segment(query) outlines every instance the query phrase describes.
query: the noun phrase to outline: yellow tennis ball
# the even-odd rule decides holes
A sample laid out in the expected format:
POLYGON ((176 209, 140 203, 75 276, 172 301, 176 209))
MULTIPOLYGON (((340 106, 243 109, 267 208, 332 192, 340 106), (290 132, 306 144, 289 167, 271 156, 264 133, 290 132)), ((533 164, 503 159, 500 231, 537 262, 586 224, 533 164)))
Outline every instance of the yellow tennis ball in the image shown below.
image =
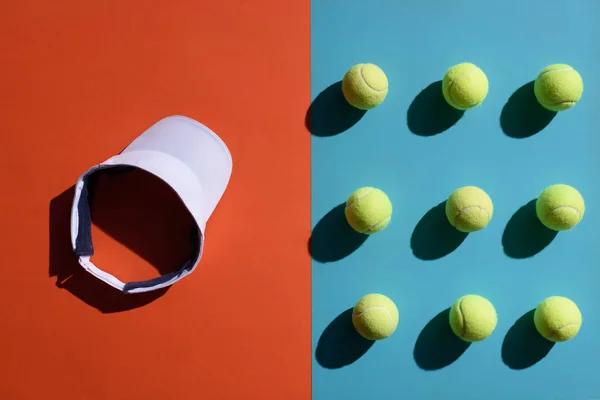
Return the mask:
POLYGON ((534 83, 534 94, 540 104, 547 109, 553 111, 562 111, 571 108, 581 99, 584 87, 582 79, 579 73, 569 65, 565 64, 553 64, 543 69, 539 74, 534 83))
POLYGON ((494 209, 492 201, 488 194, 478 187, 472 186, 466 186, 457 189, 450 195, 446 202, 446 215, 450 224, 460 231, 466 233, 478 231, 486 227, 492 218, 494 209))
POLYGON ((483 102, 487 95, 489 86, 488 80, 484 72, 474 64, 465 62, 455 65, 448 69, 443 79, 442 84, 443 95, 448 104, 459 110, 467 110, 478 106, 483 102))
POLYGON ((391 299, 381 294, 370 294, 365 296, 357 302, 353 310, 352 319, 353 324, 358 333, 365 338, 371 340, 380 340, 388 337, 396 330, 399 318, 398 309, 391 299))
POLYGON ((536 309, 534 316, 534 321, 537 331, 545 338, 554 342, 563 342, 571 339, 576 336, 580 329, 582 322, 582 316, 580 311, 576 304, 571 300, 567 298, 559 296, 551 296, 540 303, 536 309))
POLYGON ((536 213, 541 222, 547 227, 552 230, 559 231, 569 230, 578 224, 584 216, 585 208, 584 200, 580 193, 574 188, 568 185, 562 184, 557 184, 547 187, 538 197, 536 203, 536 213))
POLYGON ((376 65, 367 63, 358 64, 349 69, 345 75, 342 82, 342 92, 347 102, 358 109, 367 110, 374 108, 383 102, 387 95, 388 91, 388 79, 382 69, 376 65))
POLYGON ((347 200, 345 208, 345 217, 350 226, 357 232, 367 234, 373 234, 379 232, 389 225, 392 214, 392 204, 389 198, 382 190, 371 187, 364 187, 353 192, 347 200))
POLYGON ((449 322, 452 330, 456 335, 465 341, 470 342, 476 342, 481 341, 490 336, 495 329, 497 324, 497 316, 495 308, 489 300, 481 296, 471 294, 459 298, 454 304, 450 310, 449 322))

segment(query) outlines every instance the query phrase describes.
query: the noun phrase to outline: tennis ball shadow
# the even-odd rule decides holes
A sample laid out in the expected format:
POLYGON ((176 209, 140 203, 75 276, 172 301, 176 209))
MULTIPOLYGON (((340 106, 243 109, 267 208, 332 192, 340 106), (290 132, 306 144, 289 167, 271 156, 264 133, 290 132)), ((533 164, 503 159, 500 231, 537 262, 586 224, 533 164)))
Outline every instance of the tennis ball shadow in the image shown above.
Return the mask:
POLYGON ((364 115, 366 111, 357 109, 349 104, 344 98, 341 87, 342 82, 338 81, 325 89, 314 99, 306 114, 305 121, 306 127, 312 135, 323 137, 333 136, 341 133, 347 130, 357 123, 364 115))
POLYGON ((374 341, 368 340, 359 335, 352 324, 352 315, 353 309, 350 308, 339 315, 328 325, 321 335, 318 341, 315 353, 316 360, 322 367, 330 369, 337 369, 352 364, 365 354, 373 345, 374 341))
POLYGON ((557 113, 546 109, 539 104, 534 94, 534 81, 531 81, 519 88, 512 94, 503 108, 500 118, 500 124, 503 131, 507 136, 514 138, 527 138, 539 132, 549 125, 557 113))
POLYGON ((539 253, 553 241, 558 232, 549 229, 541 223, 536 214, 536 200, 534 199, 521 207, 515 212, 508 222, 502 236, 502 244, 506 255, 512 258, 521 259, 531 257, 539 253))
POLYGON ((414 228, 411 238, 411 248, 414 255, 418 258, 424 260, 435 260, 444 257, 457 249, 469 234, 459 231, 450 224, 446 216, 445 209, 446 200, 443 202, 429 210, 421 219, 414 228))
POLYGON ((415 361, 420 368, 424 370, 438 370, 450 365, 457 360, 469 347, 470 343, 463 340, 456 336, 452 331, 449 324, 449 317, 450 307, 438 314, 423 328, 416 341, 413 355, 415 361))
POLYGON ((324 263, 337 261, 342 259, 354 252, 368 239, 369 235, 359 233, 353 230, 347 222, 345 216, 345 203, 342 203, 331 210, 324 216, 319 221, 314 228, 308 243, 309 252, 314 260, 324 263))
POLYGON ((449 105, 443 97, 442 88, 442 80, 433 83, 419 93, 414 99, 408 109, 407 114, 407 124, 410 131, 415 134, 421 136, 432 136, 444 132, 458 122, 464 114, 464 111, 457 110, 449 105))
POLYGON ((533 366, 547 356, 555 343, 543 338, 535 328, 534 319, 535 308, 522 315, 509 330, 504 339, 502 346, 501 354, 503 362, 511 369, 520 370, 533 366))

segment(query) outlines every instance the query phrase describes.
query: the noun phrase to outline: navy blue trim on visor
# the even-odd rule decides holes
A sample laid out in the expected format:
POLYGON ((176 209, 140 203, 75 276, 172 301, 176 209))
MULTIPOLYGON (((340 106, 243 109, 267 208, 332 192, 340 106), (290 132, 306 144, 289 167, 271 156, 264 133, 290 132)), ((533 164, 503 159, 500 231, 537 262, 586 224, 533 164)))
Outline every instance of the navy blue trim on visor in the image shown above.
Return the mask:
MULTIPOLYGON (((93 171, 82 179, 83 184, 77 205, 78 217, 78 231, 74 251, 77 256, 82 257, 90 257, 94 254, 94 250, 92 240, 92 203, 94 195, 95 184, 100 173, 104 172, 113 173, 125 173, 129 171, 122 166, 115 166, 100 170, 93 171)), ((191 234, 194 246, 190 259, 183 264, 179 269, 158 277, 149 280, 126 283, 123 289, 125 292, 140 288, 146 288, 156 286, 165 283, 182 274, 183 272, 192 268, 195 260, 199 257, 200 248, 198 240, 201 234, 198 227, 191 234)))
POLYGON ((84 178, 79 200, 77 205, 78 215, 78 232, 75 244, 75 254, 80 257, 88 256, 92 256, 94 253, 91 228, 92 224, 91 215, 91 198, 89 188, 89 181, 92 173, 84 178))
POLYGON ((166 274, 159 277, 148 280, 143 281, 131 282, 125 284, 123 291, 127 292, 135 289, 153 287, 171 280, 176 277, 180 275, 186 270, 191 268, 193 265, 191 260, 187 260, 179 269, 166 274))

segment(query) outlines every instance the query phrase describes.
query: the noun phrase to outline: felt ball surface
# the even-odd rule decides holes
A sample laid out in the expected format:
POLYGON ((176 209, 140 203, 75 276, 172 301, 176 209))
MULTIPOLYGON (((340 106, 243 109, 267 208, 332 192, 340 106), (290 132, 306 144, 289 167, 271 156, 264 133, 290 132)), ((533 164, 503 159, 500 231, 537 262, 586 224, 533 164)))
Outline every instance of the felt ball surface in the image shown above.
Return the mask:
POLYGON ((534 85, 534 93, 536 98, 541 105, 547 109, 553 111, 561 111, 566 110, 572 107, 581 99, 584 87, 582 78, 578 72, 569 65, 565 64, 553 64, 543 69, 536 78, 534 85))
POLYGON ((497 316, 495 308, 489 300, 479 295, 470 294, 459 298, 453 305, 450 311, 449 321, 452 331, 460 338, 468 342, 476 342, 481 341, 490 336, 495 329, 497 324, 497 316))
POLYGON ((371 340, 379 340, 387 338, 396 330, 399 319, 399 315, 398 310, 394 302, 387 296, 380 294, 368 294, 359 300, 356 304, 353 310, 352 319, 353 324, 358 333, 365 338, 371 340))
POLYGON ((442 84, 443 95, 447 103, 458 110, 467 110, 478 106, 483 102, 487 95, 489 87, 489 83, 486 75, 480 68, 471 63, 466 62, 455 65, 448 69, 443 79, 442 84))
POLYGON ((576 336, 581 327, 582 321, 582 315, 577 305, 571 300, 565 297, 559 296, 551 296, 540 303, 536 309, 534 316, 534 321, 537 331, 545 338, 554 342, 563 342, 571 339, 576 336))
POLYGON ((446 215, 450 224, 460 231, 468 233, 478 231, 485 228, 492 218, 494 209, 492 201, 488 194, 480 188, 473 186, 465 186, 455 190, 449 197, 446 202, 446 215))
POLYGON ((388 226, 391 220, 392 212, 392 204, 388 196, 382 190, 371 187, 363 187, 352 193, 346 201, 345 212, 346 219, 350 226, 357 232, 367 234, 373 234, 379 232, 388 226))
POLYGON ((541 222, 547 227, 555 231, 562 231, 571 229, 577 225, 583 217, 585 212, 585 205, 583 197, 574 187, 564 184, 555 184, 544 189, 536 201, 536 213, 541 222))
POLYGON ((382 103, 386 98, 388 91, 388 80, 386 75, 382 69, 375 64, 367 63, 361 63, 350 68, 346 73, 342 82, 342 91, 345 98, 348 103, 356 108, 363 110, 368 110, 374 108, 382 103))

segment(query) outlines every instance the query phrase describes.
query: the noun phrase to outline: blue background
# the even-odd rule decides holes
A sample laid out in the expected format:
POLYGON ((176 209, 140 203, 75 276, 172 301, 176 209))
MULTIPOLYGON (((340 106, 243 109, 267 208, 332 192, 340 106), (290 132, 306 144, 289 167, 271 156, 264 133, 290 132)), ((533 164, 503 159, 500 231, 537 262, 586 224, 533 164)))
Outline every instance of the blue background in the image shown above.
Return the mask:
POLYGON ((391 84, 385 103, 370 111, 351 128, 335 136, 312 136, 312 226, 356 189, 366 185, 382 188, 395 205, 391 222, 385 230, 370 237, 358 249, 335 262, 312 261, 313 318, 313 399, 321 399, 546 399, 585 400, 600 398, 598 366, 600 359, 599 266, 600 186, 598 182, 598 151, 600 96, 599 66, 600 2, 592 0, 555 3, 540 0, 490 2, 461 0, 450 2, 415 0, 320 0, 312 2, 312 98, 341 78, 350 66, 363 62, 377 63, 386 73, 391 84), (413 354, 417 338, 428 322, 462 295, 477 293, 491 300, 498 312, 498 327, 486 341, 472 344, 457 360, 444 367, 430 371, 419 366, 413 354), (576 229, 560 233, 544 250, 529 258, 511 258, 503 251, 502 234, 512 215, 550 184, 566 183, 578 188, 586 200, 586 214, 576 229), (545 129, 527 138, 512 138, 502 131, 499 117, 509 97, 521 86, 534 79, 540 70, 552 63, 569 63, 582 74, 585 88, 582 100, 573 108, 558 114, 545 129), (491 197, 495 206, 493 219, 485 230, 469 235, 455 251, 437 260, 423 260, 415 256, 410 246, 413 229, 428 210, 446 199, 453 190, 464 185, 481 186, 491 197), (314 354, 325 329, 335 318, 367 293, 382 293, 394 299, 401 315, 397 330, 390 338, 375 343, 360 359, 341 367, 324 366, 314 354), (437 135, 423 136, 412 133, 407 124, 407 111, 420 91, 441 78, 451 65, 465 61, 473 62, 485 71, 491 86, 483 105, 467 112, 455 125, 437 135), (519 318, 551 294, 573 298, 583 313, 583 326, 574 340, 556 344, 545 358, 527 368, 512 368, 503 360, 502 349, 506 333, 519 318))

